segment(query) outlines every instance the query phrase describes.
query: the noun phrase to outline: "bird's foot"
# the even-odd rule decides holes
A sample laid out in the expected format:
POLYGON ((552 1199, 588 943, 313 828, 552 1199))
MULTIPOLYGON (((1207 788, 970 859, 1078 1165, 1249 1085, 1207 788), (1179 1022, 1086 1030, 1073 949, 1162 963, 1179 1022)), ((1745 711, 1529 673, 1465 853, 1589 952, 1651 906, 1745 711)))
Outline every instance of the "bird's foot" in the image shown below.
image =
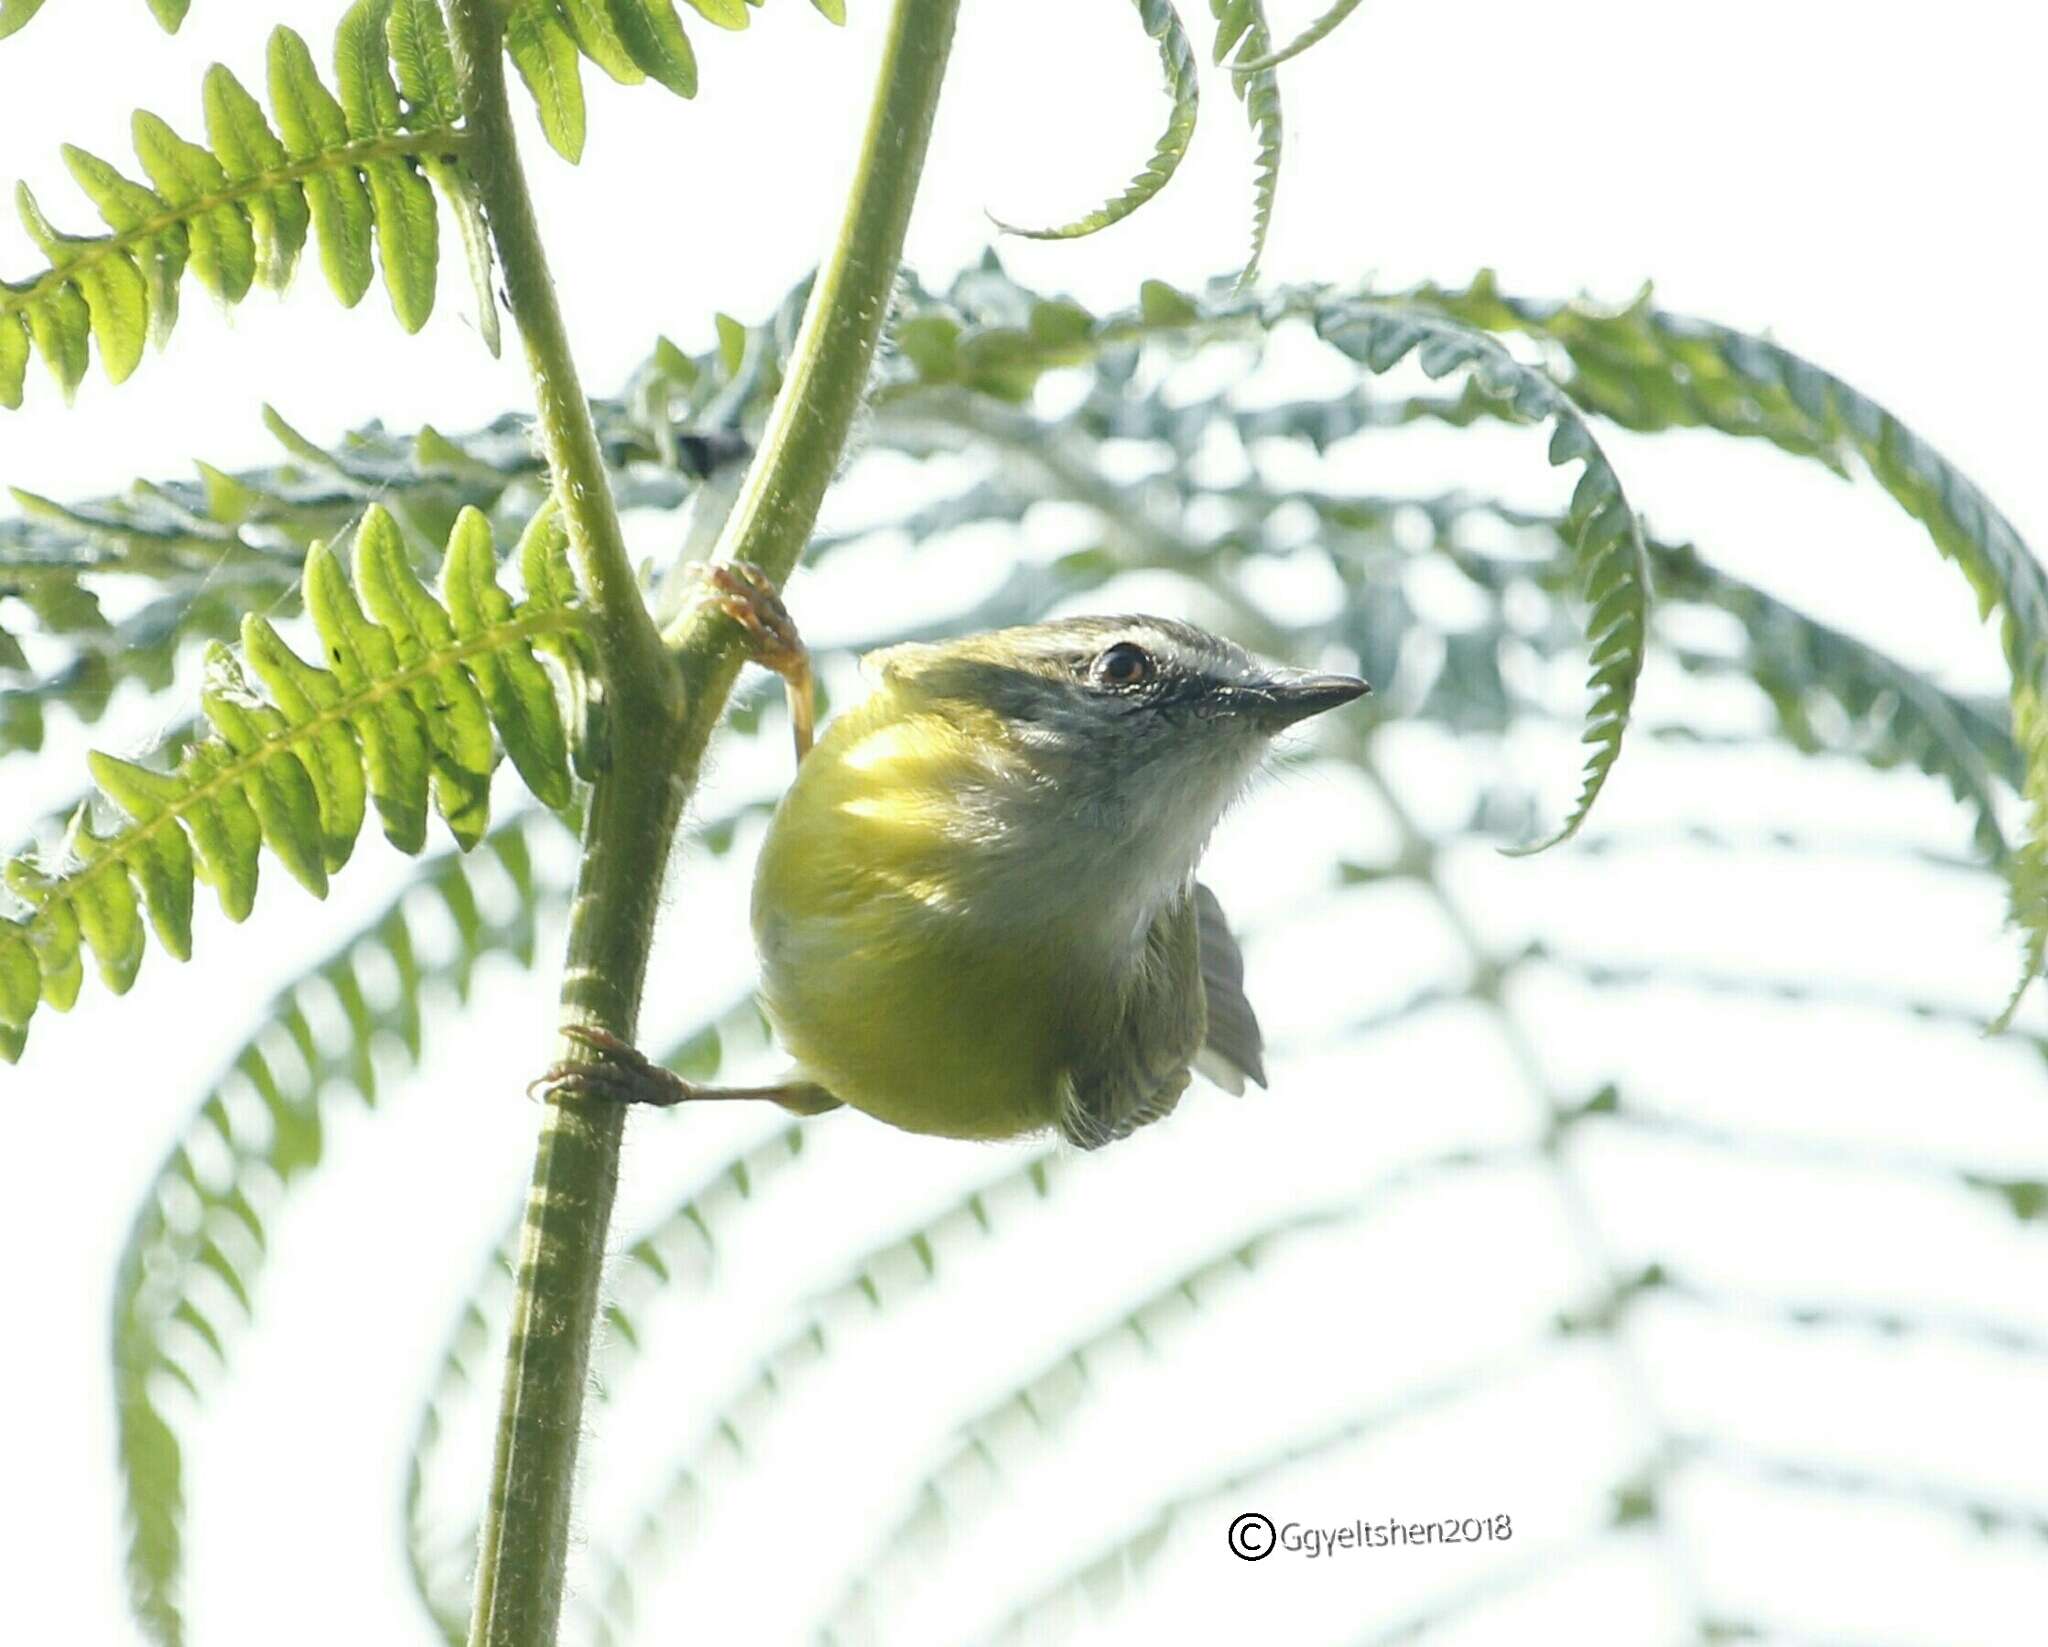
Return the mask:
POLYGON ((634 1046, 594 1026, 573 1023, 563 1026, 562 1035, 596 1055, 596 1061, 564 1060, 553 1065, 526 1089, 530 1098, 554 1100, 565 1096, 668 1107, 695 1097, 697 1088, 649 1059, 634 1046))
POLYGON ((813 734, 814 685, 810 656, 779 592, 761 569, 750 562, 690 563, 683 571, 702 587, 696 597, 738 623, 747 639, 749 660, 780 676, 785 681, 798 759, 809 751, 813 734))
POLYGON ((725 563, 693 562, 683 570, 703 588, 698 598, 732 618, 746 632, 749 659, 790 681, 809 672, 809 654, 779 592, 761 569, 748 561, 725 563))

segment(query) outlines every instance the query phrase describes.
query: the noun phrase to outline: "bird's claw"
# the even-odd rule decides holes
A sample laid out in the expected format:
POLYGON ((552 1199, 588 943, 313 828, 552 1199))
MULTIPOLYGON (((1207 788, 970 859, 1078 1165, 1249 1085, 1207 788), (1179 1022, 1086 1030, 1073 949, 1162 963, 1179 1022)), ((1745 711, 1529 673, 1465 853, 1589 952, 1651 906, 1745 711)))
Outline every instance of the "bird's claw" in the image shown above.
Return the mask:
POLYGON ((751 562, 737 561, 728 563, 690 563, 685 573, 704 586, 701 599, 734 620, 746 632, 751 660, 791 681, 808 671, 808 652, 781 596, 768 576, 751 562))
POLYGON ((689 1088, 677 1076, 650 1060, 631 1044, 595 1026, 573 1023, 562 1026, 561 1034, 596 1055, 595 1060, 563 1060, 552 1065, 526 1089, 530 1099, 552 1101, 566 1097, 669 1106, 688 1096, 689 1088))

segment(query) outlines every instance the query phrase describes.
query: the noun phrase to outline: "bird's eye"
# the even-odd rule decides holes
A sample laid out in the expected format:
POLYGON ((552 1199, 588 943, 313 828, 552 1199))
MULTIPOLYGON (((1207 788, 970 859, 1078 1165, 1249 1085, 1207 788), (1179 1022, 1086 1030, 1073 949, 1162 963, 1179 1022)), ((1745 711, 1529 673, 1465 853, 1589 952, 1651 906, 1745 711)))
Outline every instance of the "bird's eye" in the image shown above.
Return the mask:
POLYGON ((1154 671, 1153 658, 1140 646, 1131 642, 1120 642, 1108 648, 1095 660, 1091 671, 1092 677, 1097 684, 1120 688, 1138 685, 1150 679, 1154 671))

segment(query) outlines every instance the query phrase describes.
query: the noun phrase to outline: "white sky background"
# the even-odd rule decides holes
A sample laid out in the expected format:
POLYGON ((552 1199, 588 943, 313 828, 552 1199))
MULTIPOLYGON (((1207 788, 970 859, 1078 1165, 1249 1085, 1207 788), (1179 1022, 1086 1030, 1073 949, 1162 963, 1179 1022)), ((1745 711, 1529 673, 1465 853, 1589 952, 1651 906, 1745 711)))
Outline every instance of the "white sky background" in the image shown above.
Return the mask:
MULTIPOLYGON (((1284 76, 1289 140, 1268 276, 1458 280, 1491 263, 1514 292, 1624 296, 1652 275, 1667 306, 1773 334, 1890 406, 1987 489, 2031 541, 2048 539, 2037 386, 2048 372, 2038 328, 2041 25, 2005 4, 1666 7, 1376 2, 1284 76)), ((847 1348, 775 1425, 646 1611, 647 1639, 796 1640, 958 1416, 1229 1234, 1454 1142, 1523 1136, 1530 1117, 1505 1059, 1469 1021, 1427 1020, 1358 1052, 1313 1044, 1322 1027, 1455 967, 1431 921, 1390 895, 1363 927, 1352 905, 1250 945, 1252 991, 1279 1043, 1273 1093, 1241 1108, 1201 1093, 1169 1124, 1071 1175, 998 1242, 847 1348)), ((257 1321, 188 1442, 192 1639, 428 1640, 404 1588, 395 1504, 416 1402, 449 1314, 522 1181, 538 1114, 515 1095, 546 1053, 551 980, 493 969, 483 1011, 451 1027, 374 1118, 341 1105, 326 1166, 276 1220, 257 1321)), ((115 1255, 157 1159, 261 1002, 400 882, 404 867, 369 840, 327 910, 273 876, 247 928, 200 922, 204 972, 151 958, 133 995, 39 1018, 25 1064, 0 1075, 12 1171, 0 1214, 11 1350, 0 1365, 0 1570, 10 1638, 125 1641, 104 1326, 115 1255)), ((1500 1172, 1390 1202, 1368 1227, 1302 1242, 1154 1366, 1116 1371, 1047 1464, 904 1605, 892 1643, 960 1640, 1109 1532, 1261 1445, 1517 1341, 1569 1292, 1576 1252, 1548 1181, 1500 1172)), ((797 0, 775 0, 743 38, 692 25, 704 86, 694 105, 585 74, 591 139, 576 171, 527 134, 531 175, 587 386, 612 391, 660 331, 701 349, 716 309, 758 319, 817 257, 836 218, 884 12, 865 0, 842 35, 797 0)), ((1640 1445, 1641 1409, 1611 1363, 1559 1353, 1488 1396, 1184 1515, 1137 1610, 1088 1639, 1268 1639, 1277 1613, 1317 1643, 1366 1635, 1463 1578, 1500 1577, 1582 1523, 1640 1445), (1381 1552, 1244 1567, 1224 1554, 1223 1525, 1249 1507, 1281 1520, 1513 1512, 1506 1550, 1381 1552)), ((528 400, 514 349, 494 364, 474 340, 460 269, 447 262, 434 321, 406 340, 377 290, 345 313, 308 266, 291 297, 221 315, 193 289, 171 346, 115 391, 94 371, 68 413, 37 365, 28 410, 0 418, 0 481, 71 499, 153 476, 271 461, 263 401, 323 440, 369 418, 457 432, 528 400)), ((1566 1564, 1446 1642, 1674 1640, 1686 1589, 1804 1636, 1905 1643, 2021 1641, 2048 1608, 2048 1550, 1857 1499, 1774 1492, 1709 1472, 1672 1503, 1684 1554, 1624 1547, 1566 1564)), ((1619 1073, 1657 1103, 1699 1119, 1804 1137, 1846 1137, 1997 1173, 2048 1172, 2048 1106, 2025 1053, 1848 1011, 1764 1008, 1673 990, 1606 1000, 1560 986, 1529 998, 1548 1063, 1575 1089, 1619 1073)), ((1476 853, 1455 875, 1502 937, 1539 927, 1602 954, 1882 983, 1992 1009, 2012 964, 1995 889, 1847 850, 1830 857, 1573 854, 1517 864, 1476 853)), ((1618 1141, 1582 1163, 1605 1241, 1623 1263, 1674 1253, 1731 1291, 1910 1303, 2048 1329, 2044 1242, 1977 1197, 1815 1168, 1710 1163, 1618 1141)), ((2048 1503, 2038 1366, 1937 1342, 1888 1351, 1849 1334, 1802 1344, 1670 1308, 1630 1334, 1667 1423, 1965 1485, 2002 1502, 2048 1503)), ((714 1294, 664 1307, 650 1356, 592 1449, 586 1533, 612 1537, 807 1298, 862 1248, 1002 1169, 1002 1153, 906 1139, 842 1116, 816 1127, 816 1161, 746 1216, 714 1294)), ((1161 114, 1151 47, 1116 0, 968 6, 909 254, 932 284, 981 251, 986 218, 1063 218, 1119 186, 1149 152, 1161 114)), ((1623 477, 1658 529, 1967 685, 2001 678, 1962 584, 1884 497, 1710 437, 1613 442, 1623 477)), ((216 58, 259 83, 263 27, 230 0, 198 0, 180 37, 157 36, 139 0, 59 0, 0 51, 0 172, 26 178, 63 226, 88 223, 55 153, 64 140, 127 164, 127 110, 140 103, 196 134, 201 73, 216 58)), ((1930 785, 1865 782, 1798 763, 1691 765, 1641 740, 1627 752, 1594 827, 1689 821, 1961 844, 1964 828, 1930 785)), ((1250 148, 1223 80, 1209 76, 1195 149, 1175 186, 1131 223, 1079 245, 1004 247, 1021 280, 1113 308, 1153 274, 1190 286, 1242 255, 1250 148)), ((1305 777, 1227 825, 1208 877, 1253 930, 1324 898, 1323 864, 1373 845, 1369 805, 1340 779, 1305 777)), ((743 878, 721 864, 672 895, 647 1037, 652 1045, 746 981, 743 878)), ((619 1229, 633 1231, 761 1119, 635 1123, 619 1229)), ((0 769, 7 839, 76 783, 85 739, 60 734, 36 777, 0 769)), ((1461 752, 1417 738, 1396 773, 1416 811, 1456 813, 1471 775, 1461 752)), ((1500 442, 1389 445, 1442 481, 1500 442)), ((125 749, 152 730, 119 706, 90 742, 125 749)), ((322 57, 338 5, 289 8, 322 57)), ((24 236, 3 230, 0 269, 35 266, 24 236)), ((718 778, 731 791, 766 779, 737 752, 718 778)), ((1411 482, 1385 471, 1340 477, 1360 491, 1411 482)), ((1319 8, 1275 0, 1281 35, 1319 8)))

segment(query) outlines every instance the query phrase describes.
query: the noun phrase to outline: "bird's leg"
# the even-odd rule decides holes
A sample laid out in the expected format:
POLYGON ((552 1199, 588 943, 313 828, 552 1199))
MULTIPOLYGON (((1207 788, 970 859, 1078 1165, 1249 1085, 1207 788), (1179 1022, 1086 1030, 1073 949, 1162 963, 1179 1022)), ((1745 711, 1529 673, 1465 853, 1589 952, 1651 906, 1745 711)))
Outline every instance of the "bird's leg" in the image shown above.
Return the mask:
POLYGON ((797 756, 799 763, 812 747, 814 728, 814 684, 809 655, 779 593, 764 573, 750 562, 739 561, 728 563, 694 563, 684 570, 704 586, 698 598, 737 621, 747 636, 750 660, 784 678, 797 756))
POLYGON ((552 1066, 528 1088, 529 1097, 552 1098, 564 1095, 667 1107, 684 1102, 745 1099, 770 1101, 798 1115, 815 1115, 839 1106, 839 1100, 811 1082, 747 1088, 702 1086, 687 1081, 648 1059, 630 1044, 590 1025, 568 1024, 561 1033, 599 1056, 596 1062, 563 1061, 552 1066))

